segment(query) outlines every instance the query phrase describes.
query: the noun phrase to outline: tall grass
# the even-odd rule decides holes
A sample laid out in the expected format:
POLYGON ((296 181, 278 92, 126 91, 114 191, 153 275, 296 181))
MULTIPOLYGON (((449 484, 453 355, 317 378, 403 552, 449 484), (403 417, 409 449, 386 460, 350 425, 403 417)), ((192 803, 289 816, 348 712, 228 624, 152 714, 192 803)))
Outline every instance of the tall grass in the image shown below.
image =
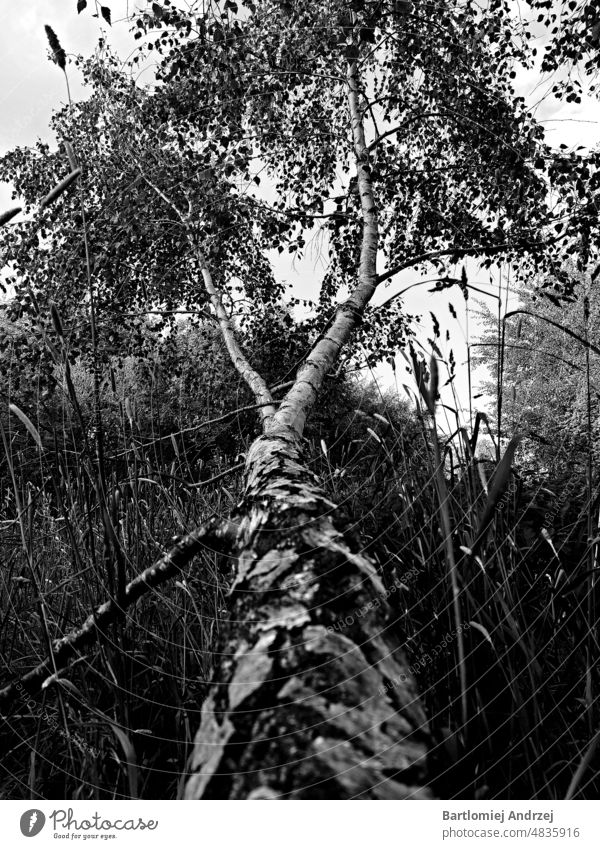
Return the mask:
MULTIPOLYGON (((334 390, 309 429, 309 461, 360 532, 365 548, 375 557, 388 593, 391 627, 400 630, 427 709, 435 743, 430 759, 435 791, 445 798, 596 798, 598 794, 598 653, 594 570, 598 491, 594 472, 563 499, 557 482, 521 466, 516 441, 501 443, 481 412, 470 425, 447 426, 435 404, 435 381, 424 381, 425 403, 408 408, 389 392, 334 390), (551 512, 555 520, 551 534, 544 527, 543 516, 551 512)), ((178 427, 172 415, 168 425, 158 389, 142 415, 112 365, 104 376, 101 419, 105 426, 102 483, 98 484, 97 455, 85 445, 95 417, 93 384, 74 371, 69 382, 58 346, 65 390, 51 410, 16 407, 29 418, 3 416, 4 454, 0 467, 0 559, 0 651, 2 681, 11 680, 47 656, 49 642, 80 623, 99 601, 119 595, 125 582, 154 561, 174 533, 181 534, 214 515, 226 515, 240 493, 239 455, 253 432, 247 424, 228 444, 208 439, 210 429, 178 427), (199 481, 199 453, 210 467, 199 481)), ((41 702, 22 697, 0 726, 0 794, 5 798, 173 798, 199 719, 199 709, 210 677, 216 637, 225 613, 230 567, 223 559, 207 552, 171 586, 153 592, 116 624, 69 670, 50 677, 41 702)), ((223 401, 180 397, 181 425, 196 401, 209 419, 221 422, 223 401)))
MULTIPOLYGON (((554 478, 533 465, 531 455, 519 454, 519 435, 505 425, 506 437, 500 439, 484 413, 476 413, 472 428, 460 423, 456 398, 456 427, 441 425, 435 407, 436 367, 430 367, 430 382, 424 364, 413 357, 412 370, 423 404, 415 403, 416 422, 394 420, 394 401, 383 397, 380 410, 365 423, 362 449, 351 456, 342 450, 342 469, 327 470, 333 496, 355 515, 367 547, 376 556, 388 589, 393 626, 402 630, 436 740, 431 756, 436 790, 444 798, 597 798, 600 787, 598 749, 599 706, 598 697, 598 623, 595 603, 599 487, 590 438, 580 472, 573 466, 571 479, 554 478)), ((498 386, 497 397, 513 392, 514 387, 498 386)), ((341 426, 338 440, 343 446, 348 437, 341 426)), ((500 359, 504 360, 506 340, 502 336, 500 359)), ((335 443, 328 448, 329 458, 336 450, 335 443)))
MULTIPOLYGON (((81 429, 89 426, 90 416, 72 409, 77 400, 68 390, 61 405, 53 410, 54 423, 36 443, 20 417, 3 425, 4 458, 0 466, 1 539, 0 616, 1 680, 17 678, 48 655, 49 644, 85 620, 91 610, 108 597, 118 599, 126 583, 157 559, 173 534, 192 530, 208 517, 228 511, 230 496, 219 484, 207 488, 197 483, 198 463, 194 456, 199 438, 184 440, 161 433, 161 421, 155 421, 152 436, 138 431, 131 405, 118 402, 122 428, 107 443, 101 486, 81 429), (157 444, 169 446, 160 456, 157 444)), ((43 797, 60 798, 173 797, 198 720, 200 706, 211 672, 211 654, 228 580, 228 568, 209 552, 172 586, 153 593, 120 620, 69 672, 51 676, 40 703, 23 695, 0 726, 0 794, 5 798, 43 797)), ((238 490, 236 474, 223 476, 229 492, 238 490)), ((228 471, 216 460, 211 472, 228 471)))
MULTIPOLYGON (((476 417, 472 434, 464 425, 449 435, 436 427, 433 386, 423 381, 424 367, 415 363, 415 380, 426 404, 417 410, 422 422, 421 439, 414 435, 407 446, 406 434, 393 428, 380 436, 396 473, 382 476, 370 504, 370 543, 393 590, 394 622, 406 636, 412 662, 437 740, 432 755, 437 790, 442 797, 489 798, 596 798, 599 788, 597 747, 598 705, 598 628, 594 605, 595 561, 589 561, 596 544, 598 487, 592 474, 584 475, 577 488, 519 466, 518 436, 503 444, 496 438, 482 445, 481 417, 476 417), (551 534, 545 526, 549 515, 556 519, 551 534), (552 505, 564 505, 562 519, 552 505)), ((365 516, 364 485, 357 474, 354 481, 355 514, 365 516)), ((337 497, 353 498, 351 491, 337 497)))

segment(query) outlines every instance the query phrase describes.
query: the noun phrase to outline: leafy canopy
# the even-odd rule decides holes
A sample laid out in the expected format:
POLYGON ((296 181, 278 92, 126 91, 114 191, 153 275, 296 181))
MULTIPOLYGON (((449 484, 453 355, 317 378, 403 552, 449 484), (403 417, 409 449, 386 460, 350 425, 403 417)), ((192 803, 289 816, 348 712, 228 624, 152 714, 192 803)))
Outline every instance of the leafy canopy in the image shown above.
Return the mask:
MULTIPOLYGON (((77 61, 89 86, 90 98, 56 113, 53 126, 59 141, 70 140, 83 170, 81 185, 92 255, 91 275, 98 302, 100 348, 136 345, 148 309, 207 311, 207 297, 200 281, 200 250, 232 316, 245 325, 264 325, 287 293, 271 262, 277 252, 300 258, 318 232, 327 266, 308 325, 314 337, 325 328, 337 303, 355 282, 362 230, 346 80, 348 60, 358 59, 362 83, 361 100, 379 228, 378 265, 384 279, 400 268, 433 260, 440 270, 472 254, 488 265, 501 258, 518 263, 523 275, 536 265, 557 269, 564 251, 586 262, 596 254, 593 233, 598 164, 594 157, 579 157, 574 180, 573 157, 554 153, 544 142, 543 131, 513 87, 517 69, 534 63, 528 30, 505 0, 490 0, 488 6, 453 0, 413 3, 395 0, 356 0, 196 3, 184 10, 167 0, 151 3, 131 21, 140 50, 122 64, 102 46, 93 59, 77 61), (152 85, 138 83, 139 69, 151 65, 155 74, 152 85)), ((85 349, 88 289, 78 192, 71 192, 42 214, 41 237, 22 249, 27 223, 4 229, 1 248, 12 269, 17 313, 31 313, 51 298, 70 319, 72 350, 85 349)), ((42 145, 10 152, 0 161, 0 178, 11 182, 29 210, 35 210, 41 196, 66 172, 66 152, 42 145)), ((391 355, 403 341, 407 327, 398 300, 393 308, 366 315, 361 340, 372 360, 391 355)), ((160 332, 171 315, 154 325, 160 332)), ((300 302, 287 295, 291 309, 300 302)))

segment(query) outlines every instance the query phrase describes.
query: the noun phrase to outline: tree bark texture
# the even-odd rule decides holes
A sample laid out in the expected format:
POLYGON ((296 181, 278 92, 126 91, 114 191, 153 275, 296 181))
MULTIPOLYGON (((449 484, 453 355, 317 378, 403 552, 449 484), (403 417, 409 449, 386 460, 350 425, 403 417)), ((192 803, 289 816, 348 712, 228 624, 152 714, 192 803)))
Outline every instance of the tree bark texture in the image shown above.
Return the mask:
POLYGON ((302 463, 297 436, 290 430, 273 430, 256 441, 248 454, 246 493, 238 509, 238 563, 229 606, 230 621, 222 636, 213 686, 203 706, 184 791, 185 798, 272 798, 387 799, 430 798, 430 793, 424 785, 428 736, 426 720, 395 629, 388 627, 385 592, 372 562, 360 549, 359 542, 337 507, 326 499, 316 479, 302 463))
POLYGON ((184 791, 185 798, 365 798, 388 799, 427 798, 431 795, 425 784, 428 731, 425 717, 395 629, 389 627, 385 592, 373 564, 336 505, 329 501, 301 458, 300 443, 306 419, 327 374, 361 318, 377 286, 378 219, 363 121, 358 63, 354 58, 347 66, 347 99, 362 216, 362 237, 356 285, 347 300, 341 304, 327 333, 316 343, 276 413, 263 420, 263 435, 255 441, 247 457, 245 496, 238 510, 237 574, 232 589, 229 624, 224 633, 215 670, 215 682, 203 706, 184 791))

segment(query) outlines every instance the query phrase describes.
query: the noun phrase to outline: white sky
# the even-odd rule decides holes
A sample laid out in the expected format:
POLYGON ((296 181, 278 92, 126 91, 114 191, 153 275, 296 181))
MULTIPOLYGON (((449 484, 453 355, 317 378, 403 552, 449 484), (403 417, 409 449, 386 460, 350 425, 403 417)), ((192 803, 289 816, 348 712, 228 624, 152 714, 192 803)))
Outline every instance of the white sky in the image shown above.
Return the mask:
MULTIPOLYGON (((114 27, 110 29, 92 15, 95 0, 89 0, 88 7, 80 16, 76 12, 76 0, 33 0, 17 3, 0 0, 3 11, 0 33, 0 103, 2 118, 0 126, 0 154, 18 145, 31 145, 39 138, 49 140, 48 124, 52 111, 66 101, 64 75, 49 60, 44 24, 52 26, 67 53, 90 54, 102 32, 120 55, 126 56, 133 44, 125 26, 117 21, 135 6, 127 0, 113 0, 109 4, 112 10, 114 27)), ((531 107, 536 105, 536 116, 546 127, 549 141, 556 146, 562 142, 570 146, 595 147, 600 140, 600 103, 589 100, 580 105, 564 104, 544 96, 548 87, 540 87, 538 75, 534 71, 520 74, 517 93, 525 97, 531 107)), ((448 301, 452 302, 460 318, 465 315, 462 293, 451 290, 437 295, 427 293, 428 285, 412 289, 404 298, 406 313, 424 316, 422 342, 431 334, 430 309, 437 314, 444 334, 447 326, 452 330, 454 352, 459 367, 466 357, 466 349, 448 310, 448 301)), ((292 267, 287 259, 277 260, 277 272, 292 285, 301 297, 315 294, 322 274, 322 264, 309 249, 304 260, 292 267)), ((377 294, 375 303, 380 303, 418 279, 415 272, 408 271, 401 274, 377 294)), ((489 273, 477 274, 469 270, 470 281, 485 289, 496 289, 490 282, 489 273)), ((73 97, 79 99, 83 92, 72 66, 69 75, 73 97)), ((460 396, 466 396, 466 368, 459 369, 456 385, 460 396)), ((0 211, 11 205, 9 188, 0 184, 0 211)), ((471 318, 471 339, 477 332, 476 320, 471 318)), ((390 381, 391 371, 380 373, 385 383, 390 381)), ((400 358, 398 365, 403 371, 404 361, 400 358)))

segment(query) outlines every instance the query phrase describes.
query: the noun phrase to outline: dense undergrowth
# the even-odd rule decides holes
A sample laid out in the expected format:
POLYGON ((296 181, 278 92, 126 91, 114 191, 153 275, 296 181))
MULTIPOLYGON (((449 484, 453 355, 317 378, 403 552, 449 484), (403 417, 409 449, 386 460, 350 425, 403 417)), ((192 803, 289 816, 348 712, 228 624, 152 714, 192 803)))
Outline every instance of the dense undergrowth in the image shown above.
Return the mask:
MULTIPOLYGON (((277 400, 320 339, 338 346, 339 370, 327 377, 303 435, 306 459, 381 571, 391 627, 401 635, 434 735, 428 776, 437 795, 447 798, 597 798, 600 790, 598 676, 598 399, 593 336, 600 310, 592 285, 597 277, 599 153, 551 146, 513 80, 533 66, 539 36, 503 2, 484 14, 473 4, 350 3, 250 3, 202 4, 187 16, 164 0, 128 20, 140 45, 123 64, 102 41, 89 61, 67 54, 52 27, 46 26, 51 59, 65 75, 68 103, 51 118, 57 146, 42 142, 0 156, 0 176, 20 205, 0 214, 3 266, 0 338, 0 689, 51 656, 51 642, 77 627, 107 597, 121 602, 126 584, 155 561, 173 540, 213 517, 227 517, 241 497, 244 457, 259 428, 256 401, 231 364, 225 345, 247 376, 244 351, 277 400), (409 347, 417 342, 401 296, 418 285, 435 282, 437 296, 457 285, 468 311, 471 286, 462 264, 518 270, 525 311, 509 311, 508 284, 478 346, 491 378, 478 414, 472 396, 445 403, 457 381, 454 355, 425 361, 409 347), (311 244, 322 265, 316 301, 292 297, 272 259, 302 259, 311 244), (358 368, 399 360, 402 352, 412 373, 383 392, 358 368), (428 272, 378 306, 365 308, 374 289, 410 269, 428 272), (67 66, 82 73, 90 97, 71 102, 67 66), (143 66, 153 67, 153 83, 137 85, 143 66), (445 364, 449 377, 438 401, 438 372, 445 364), (195 320, 176 321, 189 308, 195 320)), ((227 615, 233 563, 207 549, 177 579, 149 592, 67 668, 47 678, 40 699, 21 694, 0 719, 0 797, 5 798, 176 798, 227 615)), ((564 9, 561 31, 549 34, 540 70, 594 71, 597 43, 578 37, 587 11, 564 9)), ((566 78, 552 93, 578 104, 581 96, 566 78)), ((332 627, 349 629, 362 610, 349 610, 332 627)), ((440 319, 432 313, 433 335, 441 345, 440 319)))
MULTIPOLYGON (((473 432, 439 425, 421 402, 409 406, 399 395, 339 374, 330 384, 307 432, 306 456, 379 565, 386 589, 391 628, 401 629, 436 739, 431 758, 435 789, 442 797, 491 798, 595 798, 599 790, 594 742, 599 714, 594 573, 596 543, 588 534, 598 503, 586 480, 585 453, 562 481, 511 458, 499 464, 495 435, 480 416, 473 432), (455 573, 459 607, 453 601, 451 571, 455 573)), ((93 381, 82 362, 71 370, 72 393, 59 379, 51 395, 32 407, 32 386, 11 388, 11 402, 30 416, 30 426, 17 412, 3 418, 4 449, 0 472, 1 523, 0 648, 3 682, 25 672, 46 655, 48 643, 82 622, 96 604, 121 592, 125 583, 156 559, 174 534, 183 534, 211 516, 226 516, 241 495, 241 461, 258 425, 250 401, 227 366, 212 333, 181 325, 174 346, 158 350, 153 361, 115 360, 102 379, 100 417, 94 415, 93 381), (195 369, 192 355, 201 350, 204 369, 195 369), (96 422, 103 428, 99 465, 96 422)), ((5 798, 172 798, 177 795, 181 770, 195 732, 226 603, 232 564, 208 551, 172 584, 151 592, 74 665, 48 681, 40 702, 21 697, 0 725, 0 794, 5 798)))

